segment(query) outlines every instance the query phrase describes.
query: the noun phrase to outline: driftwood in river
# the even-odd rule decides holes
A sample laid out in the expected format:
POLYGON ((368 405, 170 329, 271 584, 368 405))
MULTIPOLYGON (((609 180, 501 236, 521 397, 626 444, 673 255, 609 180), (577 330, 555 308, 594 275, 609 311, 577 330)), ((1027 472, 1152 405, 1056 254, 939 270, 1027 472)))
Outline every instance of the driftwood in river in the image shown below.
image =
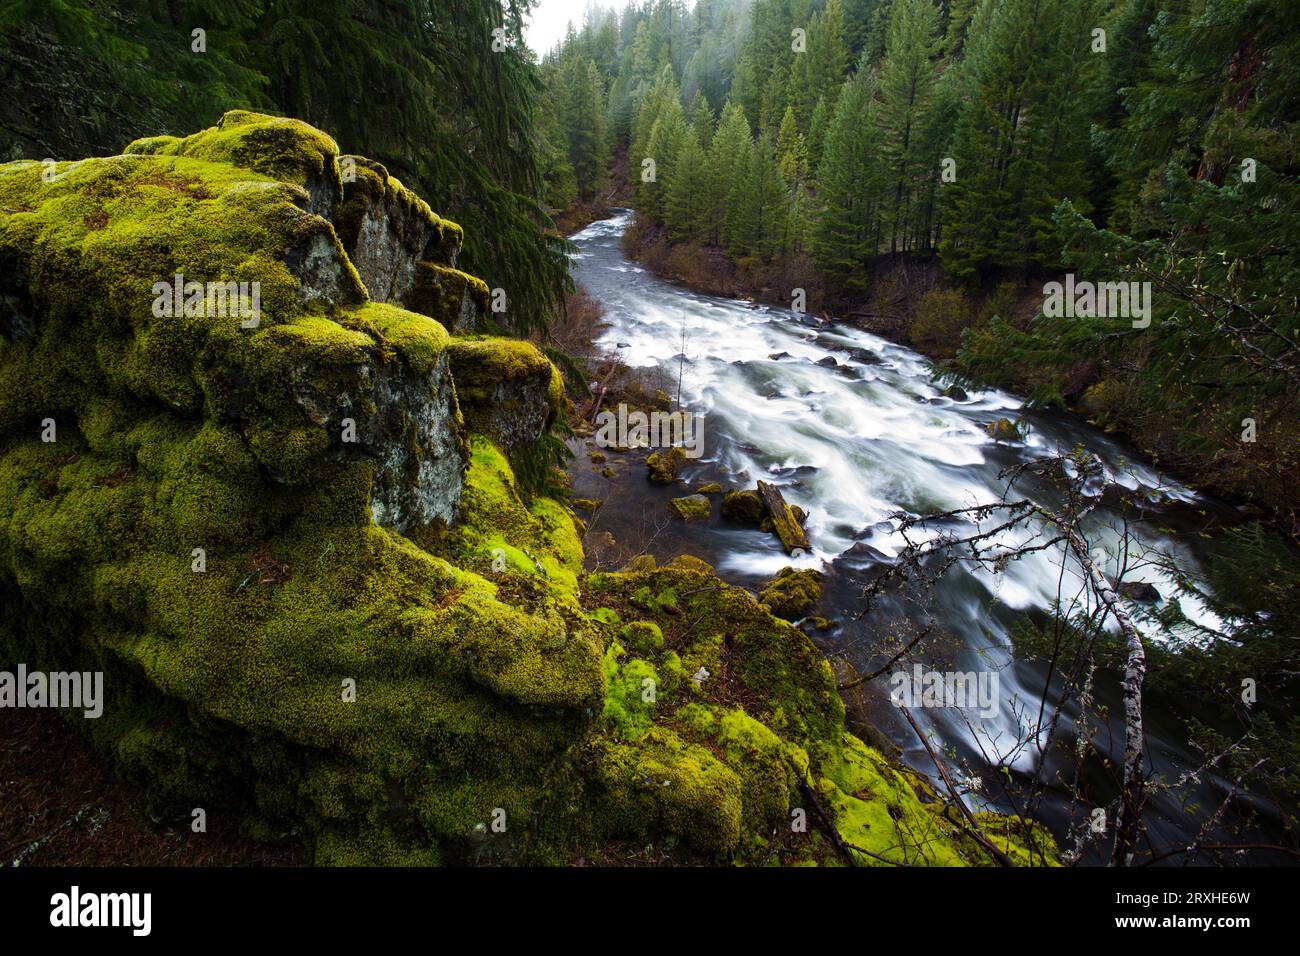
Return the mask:
POLYGON ((773 485, 760 480, 757 484, 757 489, 768 510, 773 524, 773 528, 788 553, 792 553, 797 550, 806 551, 810 550, 809 540, 792 509, 785 501, 779 489, 773 485))

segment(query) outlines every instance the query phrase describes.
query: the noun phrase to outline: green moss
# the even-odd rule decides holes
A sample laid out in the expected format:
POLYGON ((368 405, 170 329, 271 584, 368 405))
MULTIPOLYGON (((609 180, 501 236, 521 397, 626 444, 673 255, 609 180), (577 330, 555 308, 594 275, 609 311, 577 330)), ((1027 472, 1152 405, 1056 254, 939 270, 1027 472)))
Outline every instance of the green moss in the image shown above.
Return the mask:
POLYGON ((441 325, 428 317, 387 304, 371 302, 351 311, 347 320, 366 330, 382 345, 394 348, 412 368, 421 373, 430 373, 447 350, 451 338, 441 325))
POLYGON ((670 484, 676 480, 680 464, 685 458, 685 453, 679 446, 673 446, 665 452, 653 452, 646 459, 647 477, 652 483, 663 484, 670 484))
POLYGON ((685 521, 707 520, 711 513, 711 502, 701 494, 671 499, 668 503, 669 510, 679 518, 685 521))
POLYGON ((712 565, 701 559, 689 554, 676 555, 668 564, 668 567, 685 569, 698 571, 702 574, 712 576, 716 573, 712 565))
POLYGON ((603 667, 606 683, 606 693, 602 713, 604 720, 612 725, 614 734, 622 739, 634 741, 644 735, 652 726, 659 679, 653 664, 637 657, 619 663, 626 654, 625 648, 617 642, 612 642, 606 650, 603 667))
POLYGON ((791 620, 801 617, 821 599, 823 574, 815 569, 797 569, 786 567, 760 589, 759 601, 768 606, 776 616, 791 620))
POLYGON ((559 503, 547 498, 535 498, 530 505, 524 505, 505 455, 488 439, 479 435, 472 439, 470 465, 466 474, 459 519, 439 551, 486 574, 504 558, 509 572, 535 578, 576 607, 577 576, 583 565, 583 551, 572 514, 559 503))
POLYGON ((126 147, 123 153, 156 156, 183 156, 255 171, 273 179, 304 187, 321 184, 330 186, 337 195, 342 187, 337 161, 339 153, 337 143, 328 135, 296 119, 274 117, 243 110, 226 112, 216 126, 183 138, 169 137, 154 137, 137 140, 126 147))
POLYGON ((741 782, 738 776, 705 748, 687 743, 667 728, 654 727, 635 746, 611 742, 599 744, 594 776, 599 789, 603 820, 610 836, 649 836, 666 833, 680 838, 694 849, 715 856, 733 851, 740 842, 742 811, 741 782))

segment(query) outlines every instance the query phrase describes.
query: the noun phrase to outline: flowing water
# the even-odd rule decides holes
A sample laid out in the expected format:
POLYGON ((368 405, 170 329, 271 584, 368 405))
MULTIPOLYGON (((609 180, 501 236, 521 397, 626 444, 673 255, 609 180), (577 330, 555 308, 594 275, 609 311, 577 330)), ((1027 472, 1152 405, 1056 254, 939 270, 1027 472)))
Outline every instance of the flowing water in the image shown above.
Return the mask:
MULTIPOLYGON (((1060 690, 1054 683, 1044 699, 1045 667, 1015 658, 1010 629, 1029 615, 1042 620, 1060 593, 1067 601, 1082 589, 1081 568, 1058 548, 1027 555, 998 575, 964 565, 954 566, 925 598, 895 592, 862 617, 862 587, 895 557, 904 544, 891 515, 930 513, 997 501, 1005 489, 998 473, 1017 463, 1082 447, 1101 458, 1108 478, 1142 508, 1120 505, 1118 494, 1106 494, 1084 527, 1092 550, 1114 573, 1116 544, 1126 516, 1142 546, 1168 551, 1183 568, 1195 569, 1194 532, 1210 515, 1228 511, 1154 470, 1098 429, 1069 414, 1027 411, 1019 398, 1001 390, 983 390, 948 398, 924 356, 866 332, 773 307, 697 294, 655 277, 623 255, 619 238, 632 217, 627 211, 577 233, 574 275, 603 306, 608 324, 597 344, 681 392, 681 403, 704 416, 705 452, 682 469, 686 485, 717 479, 729 487, 752 487, 757 478, 778 484, 787 500, 807 511, 812 552, 791 559, 772 535, 720 521, 716 506, 707 526, 665 519, 666 498, 687 492, 650 486, 636 467, 622 480, 603 479, 579 457, 574 476, 575 493, 606 500, 591 527, 666 558, 685 550, 711 561, 728 581, 752 588, 787 565, 825 570, 828 590, 817 612, 833 620, 833 630, 812 635, 825 652, 867 671, 881 666, 925 620, 937 622, 925 667, 996 676, 993 706, 915 708, 916 719, 971 785, 967 801, 1009 811, 1034 777, 1046 784, 1046 796, 1032 812, 1058 834, 1115 795, 1114 773, 1092 760, 1081 781, 1089 806, 1083 806, 1054 781, 1073 767, 1063 756, 1045 756, 1037 745, 1060 690), (1002 417, 1022 422, 1023 442, 996 442, 986 427, 1002 417)), ((866 687, 857 710, 916 769, 935 778, 935 765, 889 700, 890 685, 882 677, 866 687)), ((1150 765, 1170 780, 1196 763, 1179 723, 1151 697, 1146 710, 1150 765)), ((1196 820, 1170 796, 1154 799, 1146 820, 1154 846, 1181 845, 1197 830, 1196 820)), ((1117 675, 1098 674, 1098 698, 1113 716, 1093 733, 1099 747, 1122 753, 1123 729, 1117 675)), ((1191 619, 1214 625, 1214 616, 1188 598, 1179 598, 1164 572, 1139 560, 1124 580, 1151 582, 1164 600, 1178 600, 1191 619)), ((1227 793, 1227 782, 1207 774, 1181 796, 1215 808, 1227 793)), ((1029 477, 1012 494, 1050 505, 1060 500, 1051 483, 1029 477)), ((1072 735, 1074 712, 1064 707, 1058 734, 1072 735)), ((1023 543, 1029 531, 1005 543, 1023 543)))

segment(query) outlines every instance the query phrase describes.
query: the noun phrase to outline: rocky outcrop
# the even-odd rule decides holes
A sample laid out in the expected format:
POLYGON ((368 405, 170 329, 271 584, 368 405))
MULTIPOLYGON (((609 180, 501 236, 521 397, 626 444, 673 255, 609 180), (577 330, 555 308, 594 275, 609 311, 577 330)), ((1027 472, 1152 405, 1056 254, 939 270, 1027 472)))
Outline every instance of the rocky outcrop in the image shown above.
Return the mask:
MULTIPOLYGON (((460 410, 449 333, 433 319, 372 298, 330 219, 347 205, 332 139, 296 121, 236 113, 195 136, 139 141, 124 155, 57 164, 17 162, 0 170, 0 581, 0 657, 38 667, 104 671, 105 716, 87 728, 156 814, 202 805, 238 813, 255 836, 301 833, 320 862, 432 862, 460 856, 497 809, 522 828, 560 756, 582 738, 603 692, 599 647, 574 598, 583 555, 569 513, 546 498, 524 504, 503 456, 487 438, 472 440, 460 410), (527 576, 546 598, 535 608, 499 600, 493 574, 527 576)), ((375 286, 398 292, 412 254, 454 259, 457 227, 420 239, 408 215, 430 222, 421 205, 392 186, 393 202, 349 239, 375 286)), ((532 438, 556 406, 549 362, 525 343, 511 343, 511 355, 546 371, 541 402, 522 392, 510 417, 532 438)), ((491 395, 476 395, 472 369, 465 369, 475 407, 492 423, 491 395)))
POLYGON ((563 378, 554 364, 529 343, 488 337, 458 337, 452 341, 449 353, 462 410, 469 428, 492 436, 502 447, 511 452, 537 441, 555 419, 564 400, 563 378))

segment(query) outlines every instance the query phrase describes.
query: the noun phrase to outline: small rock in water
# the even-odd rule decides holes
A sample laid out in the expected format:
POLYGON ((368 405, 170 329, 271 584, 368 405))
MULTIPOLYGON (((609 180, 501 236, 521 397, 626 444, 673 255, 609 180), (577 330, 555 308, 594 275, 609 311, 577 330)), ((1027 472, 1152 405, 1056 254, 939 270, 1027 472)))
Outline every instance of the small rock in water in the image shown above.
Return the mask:
POLYGON ((814 364, 826 368, 835 368, 839 366, 839 364, 833 356, 826 356, 814 364))
POLYGON ((1000 442, 1017 442, 1022 441, 1023 437, 1017 425, 1007 418, 1000 418, 988 424, 987 430, 991 437, 1000 442))
POLYGON ((1125 581, 1120 584, 1117 590, 1120 595, 1140 603, 1155 603, 1160 601, 1162 597, 1157 589, 1151 583, 1138 581, 1125 581))
POLYGON ((668 507, 676 516, 684 521, 706 520, 711 515, 711 500, 701 493, 688 496, 671 499, 668 503, 668 507))

